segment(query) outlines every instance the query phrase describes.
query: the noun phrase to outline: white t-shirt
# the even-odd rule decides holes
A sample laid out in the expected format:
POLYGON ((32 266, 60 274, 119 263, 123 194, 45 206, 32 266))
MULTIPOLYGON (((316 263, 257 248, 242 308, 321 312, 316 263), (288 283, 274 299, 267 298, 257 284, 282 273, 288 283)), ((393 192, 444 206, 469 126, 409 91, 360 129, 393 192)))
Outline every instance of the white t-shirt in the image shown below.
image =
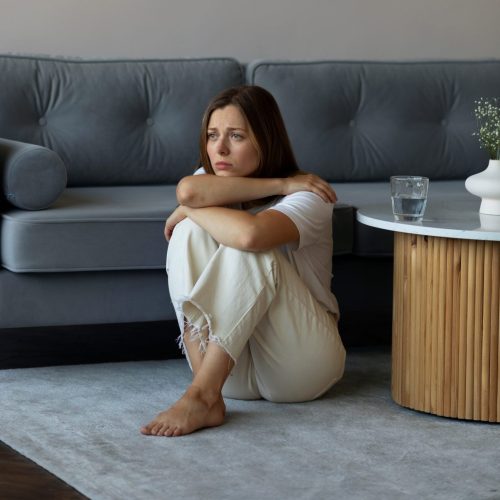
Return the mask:
POLYGON ((310 192, 302 191, 285 196, 268 208, 279 211, 289 217, 296 226, 299 232, 300 238, 298 243, 288 244, 280 248, 315 298, 328 310, 332 312, 338 319, 339 315, 338 303, 330 288, 332 276, 332 255, 333 251, 332 224, 333 204, 325 202, 317 194, 310 192))
MULTIPOLYGON (((338 303, 330 288, 332 276, 332 255, 333 251, 332 224, 333 204, 324 202, 319 196, 311 192, 301 191, 283 197, 268 205, 250 210, 253 213, 271 209, 279 211, 289 217, 296 226, 300 236, 298 243, 283 245, 280 249, 295 269, 312 294, 326 309, 334 314, 338 320, 339 314, 338 303)), ((195 171, 195 175, 206 173, 202 167, 195 171)))

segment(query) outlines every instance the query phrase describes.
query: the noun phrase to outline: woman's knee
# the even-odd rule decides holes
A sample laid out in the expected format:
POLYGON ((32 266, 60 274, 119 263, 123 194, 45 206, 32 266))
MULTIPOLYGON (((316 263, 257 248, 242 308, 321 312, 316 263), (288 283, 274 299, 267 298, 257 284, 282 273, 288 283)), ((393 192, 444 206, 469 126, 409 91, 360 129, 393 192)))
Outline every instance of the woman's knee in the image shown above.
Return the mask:
POLYGON ((198 247, 205 248, 211 252, 215 251, 218 247, 218 244, 206 230, 188 218, 186 218, 178 223, 174 229, 169 245, 169 250, 171 246, 182 248, 187 247, 198 247))
MULTIPOLYGON (((205 230, 191 220, 187 218, 176 225, 169 243, 168 247, 166 263, 166 270, 170 277, 172 271, 175 270, 183 275, 188 275, 196 280, 217 250, 219 245, 205 230)), ((181 279, 183 284, 186 279, 181 279)))
POLYGON ((186 217, 185 219, 184 219, 176 225, 173 232, 172 239, 176 236, 183 234, 188 234, 192 235, 196 237, 210 237, 209 233, 200 226, 194 222, 190 219, 186 217))

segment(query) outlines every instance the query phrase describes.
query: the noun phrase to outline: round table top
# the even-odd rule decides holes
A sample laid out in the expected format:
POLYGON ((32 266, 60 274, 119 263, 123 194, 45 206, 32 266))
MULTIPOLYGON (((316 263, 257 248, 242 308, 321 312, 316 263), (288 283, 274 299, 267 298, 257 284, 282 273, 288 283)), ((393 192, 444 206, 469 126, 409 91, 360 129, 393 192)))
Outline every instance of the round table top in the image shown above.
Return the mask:
POLYGON ((423 220, 418 222, 400 221, 395 220, 392 210, 391 201, 389 196, 387 203, 368 205, 358 208, 357 219, 360 223, 377 228, 398 232, 452 238, 478 240, 500 241, 500 216, 480 214, 479 210, 478 197, 467 196, 462 199, 448 199, 441 201, 431 197, 428 201, 423 220))

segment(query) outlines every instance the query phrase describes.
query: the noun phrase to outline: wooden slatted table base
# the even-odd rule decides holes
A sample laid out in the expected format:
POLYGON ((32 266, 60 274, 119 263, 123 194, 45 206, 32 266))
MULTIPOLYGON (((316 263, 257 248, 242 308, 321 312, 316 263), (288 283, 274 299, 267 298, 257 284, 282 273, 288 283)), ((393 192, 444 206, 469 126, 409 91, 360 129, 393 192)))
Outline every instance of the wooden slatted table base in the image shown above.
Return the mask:
POLYGON ((500 303, 500 242, 458 239, 395 233, 393 333, 392 358, 392 398, 402 406, 446 417, 494 422, 500 422, 500 373, 499 369, 500 303))

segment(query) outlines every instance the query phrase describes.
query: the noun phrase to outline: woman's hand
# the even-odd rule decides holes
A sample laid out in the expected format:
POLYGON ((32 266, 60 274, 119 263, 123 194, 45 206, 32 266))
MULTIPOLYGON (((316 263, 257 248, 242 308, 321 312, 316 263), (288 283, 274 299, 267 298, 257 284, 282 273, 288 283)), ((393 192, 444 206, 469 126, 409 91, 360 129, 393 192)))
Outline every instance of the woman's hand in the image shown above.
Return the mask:
POLYGON ((295 193, 295 192, 304 191, 312 192, 318 195, 327 203, 334 203, 338 200, 335 192, 328 183, 315 174, 302 174, 283 179, 284 181, 283 195, 287 195, 295 193))
POLYGON ((180 222, 187 217, 186 211, 186 207, 180 204, 168 218, 165 225, 164 232, 165 237, 167 241, 170 241, 173 232, 176 225, 180 222))

